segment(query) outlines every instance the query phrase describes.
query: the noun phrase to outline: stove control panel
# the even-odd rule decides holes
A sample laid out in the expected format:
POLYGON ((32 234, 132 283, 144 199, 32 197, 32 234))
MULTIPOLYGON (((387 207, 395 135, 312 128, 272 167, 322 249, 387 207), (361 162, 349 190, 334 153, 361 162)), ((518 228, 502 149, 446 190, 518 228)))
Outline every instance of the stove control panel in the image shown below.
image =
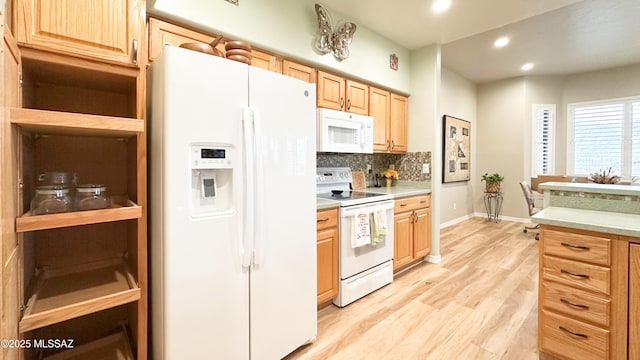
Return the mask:
POLYGON ((351 168, 317 168, 316 177, 316 184, 337 183, 349 183, 352 181, 351 168))

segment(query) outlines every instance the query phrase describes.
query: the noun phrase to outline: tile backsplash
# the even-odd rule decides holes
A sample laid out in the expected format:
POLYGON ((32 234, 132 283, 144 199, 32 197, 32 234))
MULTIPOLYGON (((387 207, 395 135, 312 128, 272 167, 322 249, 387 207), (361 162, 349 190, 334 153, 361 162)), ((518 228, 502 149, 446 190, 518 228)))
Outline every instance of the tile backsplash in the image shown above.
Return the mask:
POLYGON ((367 181, 372 182, 376 173, 380 174, 384 170, 393 165, 399 174, 399 180, 405 181, 424 182, 429 182, 431 179, 431 174, 423 174, 422 171, 423 164, 428 164, 431 168, 431 152, 409 152, 405 154, 350 154, 328 153, 317 153, 317 167, 349 167, 355 171, 363 171, 366 175, 367 181), (367 164, 372 165, 372 171, 371 175, 367 174, 366 169, 367 164))

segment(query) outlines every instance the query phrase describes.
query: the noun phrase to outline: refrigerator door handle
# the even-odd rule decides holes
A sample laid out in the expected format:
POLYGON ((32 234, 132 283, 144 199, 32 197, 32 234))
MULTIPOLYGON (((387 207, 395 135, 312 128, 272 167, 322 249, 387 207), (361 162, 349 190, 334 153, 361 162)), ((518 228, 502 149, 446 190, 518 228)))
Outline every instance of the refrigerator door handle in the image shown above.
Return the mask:
POLYGON ((264 258, 264 246, 266 245, 263 239, 267 238, 266 229, 264 225, 262 212, 265 210, 264 205, 265 184, 264 177, 264 153, 268 150, 264 147, 268 146, 268 142, 264 141, 264 135, 262 132, 262 124, 259 110, 255 109, 252 111, 253 115, 255 150, 255 176, 254 209, 254 248, 253 265, 259 265, 263 264, 264 258))
POLYGON ((242 120, 243 126, 244 174, 245 174, 243 183, 244 187, 244 204, 242 214, 243 218, 242 225, 242 263, 243 267, 250 267, 253 253, 254 223, 255 206, 254 201, 255 196, 254 191, 255 186, 254 165, 255 136, 254 131, 254 127, 252 114, 250 108, 243 108, 242 120))

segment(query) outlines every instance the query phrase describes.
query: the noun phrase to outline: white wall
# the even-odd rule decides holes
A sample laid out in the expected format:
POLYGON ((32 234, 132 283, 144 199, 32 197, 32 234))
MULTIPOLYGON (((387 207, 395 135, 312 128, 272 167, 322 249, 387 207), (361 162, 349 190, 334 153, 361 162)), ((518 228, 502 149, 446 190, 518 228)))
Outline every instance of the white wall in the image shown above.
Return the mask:
POLYGON ((519 183, 524 177, 524 165, 523 161, 525 157, 523 144, 525 140, 525 130, 530 124, 525 104, 525 78, 517 78, 480 85, 478 87, 478 101, 476 134, 477 138, 476 157, 476 166, 472 168, 471 180, 475 189, 474 194, 474 209, 478 212, 485 212, 483 199, 485 183, 480 180, 482 174, 498 172, 505 177, 502 188, 504 198, 503 207, 503 216, 508 217, 526 218, 529 214, 524 204, 519 183))
POLYGON ((441 65, 441 50, 438 44, 411 51, 411 97, 409 98, 408 111, 409 122, 408 127, 408 152, 432 151, 431 164, 432 177, 431 186, 431 254, 428 259, 433 262, 440 262, 440 233, 439 229, 440 219, 440 183, 437 179, 441 179, 442 157, 442 141, 440 137, 442 129, 441 123, 438 119, 440 113, 441 65))
MULTIPOLYGON (((221 33, 230 38, 248 41, 254 46, 279 53, 295 59, 333 70, 407 94, 410 92, 410 54, 408 50, 355 22, 357 27, 350 49, 350 58, 341 62, 336 61, 330 53, 323 56, 315 53, 312 46, 318 28, 314 5, 316 0, 271 0, 267 1, 253 0, 240 0, 237 6, 222 0, 211 1, 199 0, 149 0, 147 4, 148 12, 213 33, 221 33), (393 52, 399 57, 399 71, 390 70, 389 57, 393 52)), ((334 21, 350 20, 343 15, 325 7, 334 21)))
MULTIPOLYGON (((478 165, 474 157, 477 152, 477 125, 476 118, 477 102, 476 85, 452 71, 446 68, 442 68, 442 78, 440 110, 440 117, 435 121, 442 121, 442 115, 448 115, 471 122, 471 150, 472 158, 471 160, 472 168, 478 165)), ((452 221, 463 219, 474 213, 473 187, 476 182, 472 178, 471 181, 451 183, 441 185, 441 199, 440 203, 441 219, 440 224, 446 224, 452 221)), ((441 176, 437 179, 433 178, 432 182, 436 181, 441 182, 441 176)), ((442 154, 440 149, 439 156, 441 160, 442 154)))

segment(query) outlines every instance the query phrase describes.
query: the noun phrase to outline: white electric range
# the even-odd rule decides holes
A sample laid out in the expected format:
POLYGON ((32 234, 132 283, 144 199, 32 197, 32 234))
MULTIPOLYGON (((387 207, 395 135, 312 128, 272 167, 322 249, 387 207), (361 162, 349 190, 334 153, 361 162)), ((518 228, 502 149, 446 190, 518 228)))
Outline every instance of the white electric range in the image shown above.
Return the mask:
POLYGON ((317 187, 317 197, 339 202, 340 211, 339 222, 339 293, 332 301, 336 306, 343 307, 372 292, 392 282, 393 278, 394 233, 393 220, 394 203, 392 195, 350 190, 350 184, 352 180, 351 168, 318 168, 316 177, 317 187), (362 219, 366 219, 364 225, 368 224, 372 241, 367 243, 354 241, 354 237, 362 234, 362 219), (374 239, 374 227, 377 234, 385 234, 374 239))

